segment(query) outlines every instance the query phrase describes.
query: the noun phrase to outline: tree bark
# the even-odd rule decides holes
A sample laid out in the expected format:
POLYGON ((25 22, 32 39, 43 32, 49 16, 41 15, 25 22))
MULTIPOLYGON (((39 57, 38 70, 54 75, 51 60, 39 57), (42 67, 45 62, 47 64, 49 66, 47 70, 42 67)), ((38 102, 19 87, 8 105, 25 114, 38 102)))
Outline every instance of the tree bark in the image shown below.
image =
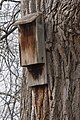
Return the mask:
POLYGON ((27 70, 25 67, 23 70, 22 92, 21 97, 21 120, 80 120, 80 1, 78 0, 45 0, 21 0, 21 10, 22 16, 24 16, 29 13, 31 13, 37 11, 42 11, 44 15, 45 27, 45 41, 47 57, 48 80, 48 85, 33 87, 29 88, 27 82, 28 84, 27 75, 27 70))

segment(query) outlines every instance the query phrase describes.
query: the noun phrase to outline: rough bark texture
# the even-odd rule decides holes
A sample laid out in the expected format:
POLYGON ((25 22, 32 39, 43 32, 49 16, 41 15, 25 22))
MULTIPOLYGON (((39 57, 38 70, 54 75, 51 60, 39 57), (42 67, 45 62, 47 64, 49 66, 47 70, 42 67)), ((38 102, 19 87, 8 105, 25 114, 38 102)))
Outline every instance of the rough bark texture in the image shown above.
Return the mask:
POLYGON ((21 1, 22 7, 22 16, 27 15, 25 14, 37 11, 42 11, 44 15, 45 25, 45 34, 46 40, 45 38, 47 56, 48 74, 48 86, 41 86, 30 88, 28 88, 27 83, 28 82, 27 77, 27 70, 25 67, 23 73, 22 90, 21 111, 21 120, 80 120, 80 0, 29 0, 23 0, 21 1))

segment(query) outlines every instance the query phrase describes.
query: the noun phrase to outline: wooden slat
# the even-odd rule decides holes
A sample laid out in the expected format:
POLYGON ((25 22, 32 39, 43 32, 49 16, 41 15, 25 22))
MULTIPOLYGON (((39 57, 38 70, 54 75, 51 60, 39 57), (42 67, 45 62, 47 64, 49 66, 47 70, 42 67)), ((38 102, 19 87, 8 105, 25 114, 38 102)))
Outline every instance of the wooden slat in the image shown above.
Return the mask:
POLYGON ((36 13, 28 14, 20 19, 14 23, 15 27, 17 25, 30 23, 34 21, 41 13, 42 15, 42 12, 38 12, 40 13, 36 13))
POLYGON ((45 64, 41 63, 38 64, 27 66, 28 70, 28 78, 29 82, 28 80, 28 86, 35 86, 47 84, 47 79, 46 68, 45 64))
POLYGON ((21 62, 21 66, 25 66, 33 64, 41 63, 45 63, 46 62, 45 47, 44 32, 44 25, 42 15, 40 15, 36 20, 30 23, 26 24, 24 24, 20 25, 19 36, 20 50, 20 54, 21 60, 20 58, 21 62))
POLYGON ((20 40, 19 38, 20 48, 20 52, 21 62, 21 66, 25 66, 26 64, 26 66, 30 64, 34 64, 38 62, 37 59, 37 50, 35 49, 37 49, 36 45, 37 47, 36 43, 37 45, 36 38, 35 31, 36 33, 35 23, 34 22, 30 24, 24 26, 23 24, 21 27, 21 33, 19 34, 20 38, 19 36, 20 40))

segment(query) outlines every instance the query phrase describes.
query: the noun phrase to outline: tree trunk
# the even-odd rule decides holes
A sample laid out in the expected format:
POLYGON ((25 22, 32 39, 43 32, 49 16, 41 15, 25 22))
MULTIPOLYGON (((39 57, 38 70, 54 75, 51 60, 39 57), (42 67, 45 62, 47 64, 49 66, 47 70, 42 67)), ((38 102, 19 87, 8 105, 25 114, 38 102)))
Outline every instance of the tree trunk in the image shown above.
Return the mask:
POLYGON ((47 64, 48 74, 47 72, 48 78, 48 85, 44 85, 35 87, 28 87, 27 73, 27 69, 23 67, 23 76, 21 98, 21 120, 80 120, 80 1, 78 0, 45 0, 21 0, 21 10, 22 16, 25 16, 26 14, 31 13, 37 11, 42 11, 44 15, 45 27, 45 42, 47 58, 47 64))

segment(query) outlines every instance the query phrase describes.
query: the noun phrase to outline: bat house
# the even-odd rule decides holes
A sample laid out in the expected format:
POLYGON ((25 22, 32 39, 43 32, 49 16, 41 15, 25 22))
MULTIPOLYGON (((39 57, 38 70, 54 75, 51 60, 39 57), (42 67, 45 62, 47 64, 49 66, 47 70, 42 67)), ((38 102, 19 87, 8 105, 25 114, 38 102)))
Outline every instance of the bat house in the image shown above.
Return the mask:
POLYGON ((31 86, 42 85, 47 84, 47 80, 46 65, 46 58, 45 47, 44 30, 44 25, 43 14, 41 13, 31 13, 33 14, 28 14, 28 15, 22 18, 15 23, 15 25, 18 25, 19 42, 20 58, 20 63, 22 67, 27 67, 28 71, 28 85, 31 86))
POLYGON ((16 22, 15 25, 18 25, 19 27, 18 26, 19 30, 18 29, 19 36, 18 34, 19 38, 19 42, 20 56, 20 62, 21 66, 24 66, 22 67, 27 66, 33 64, 41 63, 45 63, 45 47, 44 32, 44 24, 43 15, 40 13, 31 13, 33 14, 29 14, 16 22))

